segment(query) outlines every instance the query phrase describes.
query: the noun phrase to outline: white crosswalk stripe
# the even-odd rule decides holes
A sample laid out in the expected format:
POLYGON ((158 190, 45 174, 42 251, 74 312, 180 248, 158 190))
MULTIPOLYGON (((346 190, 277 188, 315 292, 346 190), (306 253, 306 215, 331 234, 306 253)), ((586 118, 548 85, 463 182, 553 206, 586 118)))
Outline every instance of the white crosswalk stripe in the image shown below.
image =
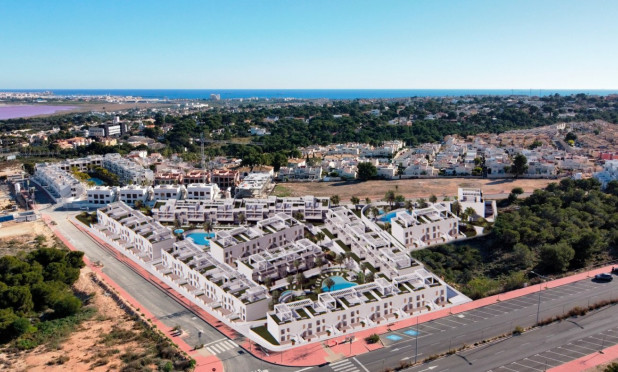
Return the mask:
POLYGON ((213 344, 209 344, 209 345, 204 347, 206 348, 211 354, 216 355, 233 349, 239 346, 234 342, 230 340, 225 340, 213 344))
POLYGON ((360 372, 360 370, 349 360, 348 359, 334 363, 333 363, 329 366, 336 372, 360 372))

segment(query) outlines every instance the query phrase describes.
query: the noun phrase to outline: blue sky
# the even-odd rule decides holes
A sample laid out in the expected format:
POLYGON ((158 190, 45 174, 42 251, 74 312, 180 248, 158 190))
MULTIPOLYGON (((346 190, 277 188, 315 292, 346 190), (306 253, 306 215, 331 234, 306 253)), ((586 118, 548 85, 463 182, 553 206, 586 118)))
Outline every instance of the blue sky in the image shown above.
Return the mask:
POLYGON ((371 1, 349 0, 153 1, 67 1, 3 1, 0 10, 0 89, 51 88, 305 88, 309 89, 330 88, 350 89, 361 88, 440 89, 448 88, 545 89, 618 89, 618 0, 517 0, 503 1, 377 0, 371 1))

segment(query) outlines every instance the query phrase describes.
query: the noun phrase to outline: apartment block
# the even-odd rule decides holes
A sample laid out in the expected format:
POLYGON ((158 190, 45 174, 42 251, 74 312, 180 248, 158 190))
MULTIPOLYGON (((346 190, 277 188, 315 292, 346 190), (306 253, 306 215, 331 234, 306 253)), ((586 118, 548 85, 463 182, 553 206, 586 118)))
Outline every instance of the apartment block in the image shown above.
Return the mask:
POLYGON ((267 328, 270 334, 283 345, 293 342, 302 343, 316 339, 343 335, 381 324, 386 324, 427 309, 436 309, 446 304, 446 285, 435 276, 423 269, 418 269, 412 273, 387 280, 382 277, 373 282, 331 292, 319 294, 316 302, 309 299, 275 305, 274 310, 267 313, 267 328))
POLYGON ((146 202, 148 199, 152 188, 148 186, 130 185, 126 185, 128 186, 121 187, 118 192, 118 200, 130 205, 134 205, 136 201, 146 202))
POLYGON ((458 201, 461 206, 462 211, 468 208, 473 208, 477 216, 484 218, 490 221, 493 221, 497 215, 497 206, 495 200, 485 200, 481 189, 467 188, 458 188, 458 201))
POLYGON ((419 209, 415 209, 410 212, 403 210, 396 213, 396 216, 391 219, 391 230, 394 237, 408 248, 417 249, 436 244, 440 244, 463 237, 459 230, 459 218, 450 212, 450 203, 436 203, 427 208, 419 209))
POLYGON ((220 262, 224 262, 231 265, 237 259, 279 247, 303 238, 304 225, 293 218, 282 213, 279 213, 273 217, 258 222, 256 225, 248 227, 239 227, 229 230, 218 231, 216 239, 210 240, 210 247, 212 256, 220 262))
POLYGON ((87 201, 92 204, 106 205, 115 202, 118 196, 118 191, 119 191, 117 187, 101 186, 95 186, 87 190, 87 201))
POLYGON ((218 199, 220 195, 220 191, 219 187, 215 184, 194 183, 186 186, 186 198, 190 200, 213 200, 218 199))
POLYGON ((158 201, 163 200, 168 200, 173 199, 177 200, 183 198, 186 192, 186 188, 182 185, 176 184, 158 184, 153 189, 153 199, 158 201))
POLYGON ((39 184, 56 202, 63 201, 72 201, 81 198, 85 193, 85 186, 70 173, 62 169, 58 166, 54 164, 38 163, 32 180, 39 184))
POLYGON ((108 205, 97 210, 97 224, 93 227, 112 241, 118 246, 145 262, 150 262, 161 258, 161 251, 172 246, 176 239, 170 230, 151 218, 146 216, 122 202, 116 202, 108 205))

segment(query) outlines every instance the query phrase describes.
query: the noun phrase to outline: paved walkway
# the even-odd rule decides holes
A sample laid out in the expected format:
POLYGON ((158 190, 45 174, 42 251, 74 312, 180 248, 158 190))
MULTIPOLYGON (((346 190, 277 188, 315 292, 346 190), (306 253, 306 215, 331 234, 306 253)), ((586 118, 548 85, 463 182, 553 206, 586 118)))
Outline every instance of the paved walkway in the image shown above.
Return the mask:
MULTIPOLYGON (((550 281, 520 289, 455 306, 435 311, 365 330, 340 336, 321 342, 317 342, 300 346, 283 352, 266 352, 247 339, 239 345, 258 358, 274 364, 301 367, 319 365, 366 353, 384 347, 381 343, 369 344, 364 341, 366 337, 375 333, 381 334, 413 326, 437 319, 515 298, 538 292, 540 287, 543 290, 560 286, 589 278, 599 273, 611 271, 611 265, 593 270, 550 281), (354 338, 352 342, 348 341, 350 337, 354 338)), ((241 337, 236 332, 202 309, 194 305, 188 300, 154 277, 141 267, 125 257, 93 234, 89 233, 88 228, 74 222, 75 226, 90 236, 115 255, 117 259, 128 264, 143 277, 170 293, 185 306, 193 311, 203 319, 231 339, 241 337)), ((69 246, 70 246, 52 226, 50 226, 55 233, 69 246)))
MULTIPOLYGON (((108 285, 118 292, 122 298, 141 313, 143 313, 145 318, 151 320, 156 327, 161 330, 183 351, 196 360, 196 371, 224 371, 223 365, 220 359, 215 356, 204 356, 202 352, 194 350, 179 336, 172 336, 173 328, 169 327, 164 324, 122 288, 118 285, 110 278, 102 272, 101 268, 95 265, 84 256, 84 262, 108 285)), ((71 250, 77 250, 74 245, 67 240, 52 224, 49 216, 43 214, 42 218, 48 226, 61 241, 71 250)), ((120 254, 115 254, 116 258, 124 262, 130 261, 121 259, 120 254)), ((84 231, 83 227, 75 225, 81 230, 84 231)), ((211 324, 211 320, 206 320, 211 324)), ((142 272, 138 273, 143 276, 142 272)))
POLYGON ((611 362, 613 360, 618 359, 618 344, 605 349, 601 352, 594 353, 574 360, 559 366, 549 369, 548 372, 563 372, 584 371, 605 363, 611 362))

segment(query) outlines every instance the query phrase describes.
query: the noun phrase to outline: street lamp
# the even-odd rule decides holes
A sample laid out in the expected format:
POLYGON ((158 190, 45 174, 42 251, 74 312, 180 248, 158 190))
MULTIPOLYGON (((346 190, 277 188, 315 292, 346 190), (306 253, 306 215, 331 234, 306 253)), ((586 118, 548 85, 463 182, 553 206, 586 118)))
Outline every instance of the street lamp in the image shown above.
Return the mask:
MULTIPOLYGON (((541 281, 541 283, 539 285, 539 292, 538 301, 537 312, 536 323, 537 325, 539 324, 539 320, 541 301, 541 293, 543 281, 541 281)), ((549 277, 539 274, 533 271, 530 271, 530 273, 535 275, 541 278, 542 279, 550 279, 549 277)))

